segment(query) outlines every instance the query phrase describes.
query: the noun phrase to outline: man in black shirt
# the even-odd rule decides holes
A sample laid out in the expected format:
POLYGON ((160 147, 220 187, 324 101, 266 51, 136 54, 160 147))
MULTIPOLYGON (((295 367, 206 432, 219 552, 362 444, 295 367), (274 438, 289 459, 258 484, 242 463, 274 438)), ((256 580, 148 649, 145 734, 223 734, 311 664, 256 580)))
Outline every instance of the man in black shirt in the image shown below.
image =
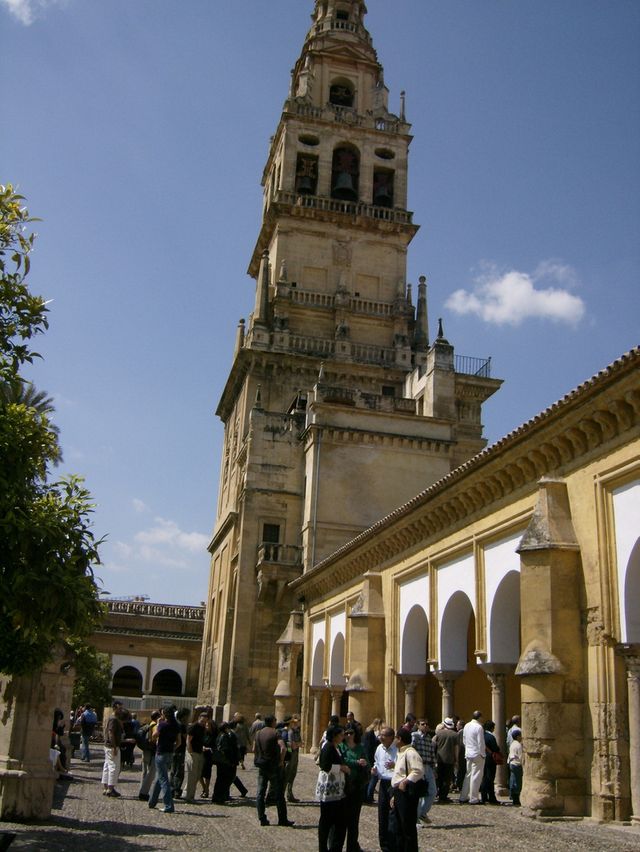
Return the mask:
POLYGON ((284 794, 284 760, 286 752, 286 748, 280 734, 275 728, 276 718, 268 715, 264 721, 264 727, 256 733, 254 749, 255 756, 254 761, 258 771, 257 810, 260 824, 267 827, 270 823, 266 815, 265 803, 267 788, 270 783, 272 792, 277 801, 278 825, 283 826, 293 826, 293 822, 288 820, 286 804, 284 794))
POLYGON ((195 795, 197 782, 202 775, 203 757, 203 750, 207 717, 206 712, 200 714, 197 720, 187 728, 185 763, 184 788, 185 789, 184 798, 185 802, 192 802, 195 795))

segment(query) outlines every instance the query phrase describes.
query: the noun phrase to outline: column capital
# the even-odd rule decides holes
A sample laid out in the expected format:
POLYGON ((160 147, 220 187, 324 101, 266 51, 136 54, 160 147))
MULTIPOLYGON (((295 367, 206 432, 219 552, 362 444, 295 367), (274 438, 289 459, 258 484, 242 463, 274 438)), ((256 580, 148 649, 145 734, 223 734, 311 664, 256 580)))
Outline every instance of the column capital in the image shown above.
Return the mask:
POLYGON ((417 687, 419 682, 424 678, 424 675, 407 675, 401 674, 400 677, 403 683, 404 687, 406 693, 410 694, 414 693, 417 687))
POLYGON ((484 671, 491 685, 492 691, 501 690, 504 688, 504 682, 507 675, 515 672, 515 665, 507 664, 484 663, 477 666, 484 671))
POLYGON ((464 673, 463 671, 454 671, 436 670, 432 672, 436 678, 439 682, 442 688, 446 684, 452 685, 454 681, 464 673))
POLYGON ((640 644, 634 643, 632 644, 619 644, 616 649, 624 660, 629 678, 640 678, 640 644))

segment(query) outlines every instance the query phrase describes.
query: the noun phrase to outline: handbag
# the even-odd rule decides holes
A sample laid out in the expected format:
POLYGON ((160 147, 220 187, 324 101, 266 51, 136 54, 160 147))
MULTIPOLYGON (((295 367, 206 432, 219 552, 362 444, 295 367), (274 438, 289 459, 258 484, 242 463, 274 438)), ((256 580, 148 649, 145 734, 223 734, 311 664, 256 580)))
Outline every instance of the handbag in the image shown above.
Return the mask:
MULTIPOLYGON (((414 795, 418 798, 424 798, 428 792, 428 785, 424 776, 415 782, 407 781, 407 785, 406 792, 414 795)), ((406 753, 405 754, 405 775, 409 775, 408 761, 406 753)))
POLYGON ((492 758, 493 760, 496 765, 503 765, 504 763, 504 757, 501 752, 497 751, 493 751, 491 752, 492 758))
POLYGON ((344 775, 340 770, 340 764, 333 764, 330 771, 320 770, 317 781, 315 795, 316 801, 323 802, 328 802, 337 801, 344 798, 344 792, 345 784, 344 775))

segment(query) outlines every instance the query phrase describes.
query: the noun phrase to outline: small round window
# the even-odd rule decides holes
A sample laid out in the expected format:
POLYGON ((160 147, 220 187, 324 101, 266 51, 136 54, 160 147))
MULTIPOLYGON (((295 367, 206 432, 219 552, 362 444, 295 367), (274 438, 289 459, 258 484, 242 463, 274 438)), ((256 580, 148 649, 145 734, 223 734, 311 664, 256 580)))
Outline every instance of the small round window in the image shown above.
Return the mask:
POLYGON ((392 150, 384 148, 379 148, 375 150, 375 155, 380 158, 386 160, 390 160, 395 158, 395 154, 392 150))
POLYGON ((319 145, 319 138, 313 135, 303 134, 298 137, 300 143, 309 146, 315 146, 319 145))

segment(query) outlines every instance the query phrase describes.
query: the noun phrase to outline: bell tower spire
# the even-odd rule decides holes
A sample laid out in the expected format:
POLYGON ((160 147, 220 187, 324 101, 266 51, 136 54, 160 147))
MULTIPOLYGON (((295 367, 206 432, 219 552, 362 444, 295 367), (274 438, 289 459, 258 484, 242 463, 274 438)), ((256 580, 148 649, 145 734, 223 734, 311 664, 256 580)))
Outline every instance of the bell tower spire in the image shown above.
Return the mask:
POLYGON ((254 310, 246 325, 238 330, 233 364, 216 412, 225 425, 216 528, 210 545, 211 575, 201 670, 200 698, 215 706, 219 719, 270 707, 275 693, 280 705, 296 701, 294 655, 279 659, 278 646, 291 641, 286 625, 296 604, 290 583, 349 540, 484 446, 479 409, 476 377, 471 388, 455 376, 453 347, 442 341, 429 347, 425 278, 420 278, 415 309, 407 279, 407 249, 418 229, 407 203, 408 153, 412 138, 402 96, 400 115, 391 112, 382 67, 365 24, 366 6, 363 0, 307 0, 314 8, 262 174, 262 220, 248 270, 255 287, 254 310))

